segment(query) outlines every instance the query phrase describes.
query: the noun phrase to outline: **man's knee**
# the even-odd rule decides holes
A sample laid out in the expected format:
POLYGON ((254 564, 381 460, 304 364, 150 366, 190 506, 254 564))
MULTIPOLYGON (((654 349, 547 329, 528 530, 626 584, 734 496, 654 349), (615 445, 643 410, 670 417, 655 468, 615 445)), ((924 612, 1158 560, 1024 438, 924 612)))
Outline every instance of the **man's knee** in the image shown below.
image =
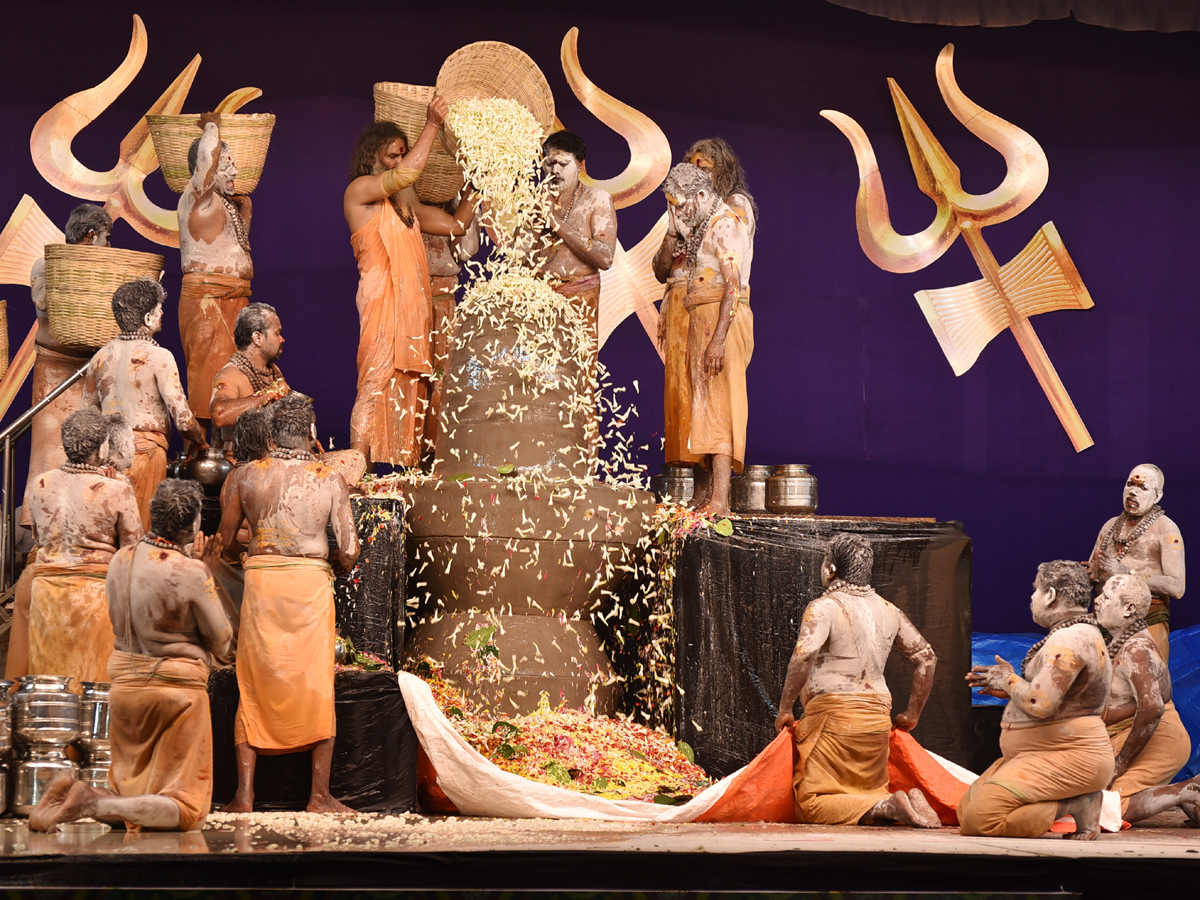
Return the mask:
POLYGON ((1007 816, 1022 804, 1009 790, 991 782, 982 785, 976 784, 971 787, 961 800, 956 811, 960 826, 960 834, 968 836, 999 836, 1003 834, 1007 816))

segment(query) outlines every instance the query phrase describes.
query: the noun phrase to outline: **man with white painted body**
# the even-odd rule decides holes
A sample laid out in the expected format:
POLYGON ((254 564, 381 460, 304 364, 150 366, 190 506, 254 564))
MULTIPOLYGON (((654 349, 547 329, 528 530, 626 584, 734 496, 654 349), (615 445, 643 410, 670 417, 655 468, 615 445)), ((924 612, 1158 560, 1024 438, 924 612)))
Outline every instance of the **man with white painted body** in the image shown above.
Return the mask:
POLYGON ((915 727, 930 693, 937 660, 935 652, 903 612, 874 592, 870 585, 874 550, 861 535, 838 534, 830 542, 820 573, 826 592, 806 606, 796 647, 789 663, 776 722, 777 731, 793 727, 797 756, 793 782, 798 818, 804 823, 853 825, 892 820, 917 827, 938 828, 940 820, 920 790, 889 792, 888 761, 891 727, 908 731, 915 727), (884 677, 884 667, 894 644, 915 665, 908 709, 892 717, 891 695, 884 677), (798 697, 805 711, 797 722, 792 711, 798 697))
POLYGON ((233 633, 215 577, 222 545, 198 533, 203 491, 194 481, 168 480, 159 485, 152 503, 152 529, 139 543, 120 549, 113 559, 106 577, 109 609, 115 640, 108 666, 110 690, 110 738, 113 756, 109 791, 62 775, 49 789, 29 819, 33 830, 52 830, 59 824, 86 817, 126 823, 128 827, 186 831, 200 828, 211 806, 212 778, 211 722, 207 689, 210 665, 231 662, 233 633))
POLYGON ((294 395, 278 402, 271 413, 274 447, 269 456, 240 467, 225 499, 220 529, 221 542, 232 542, 243 517, 251 535, 243 567, 245 582, 240 621, 237 672, 241 700, 235 721, 235 749, 238 765, 238 789, 226 812, 252 811, 254 771, 258 752, 281 753, 312 749, 312 780, 308 812, 347 812, 329 792, 329 776, 336 725, 334 710, 334 605, 325 526, 332 525, 338 546, 340 566, 348 570, 356 561, 360 547, 350 508, 348 489, 341 476, 307 450, 314 419, 309 401, 294 395))
POLYGON ((1191 757, 1191 741, 1173 702, 1171 675, 1146 627, 1145 617, 1151 606, 1151 593, 1141 577, 1125 574, 1110 577, 1095 602, 1096 621, 1110 634, 1108 650, 1114 672, 1104 718, 1112 742, 1115 770, 1110 789, 1120 793, 1123 818, 1131 824, 1174 807, 1182 807, 1192 824, 1200 824, 1200 777, 1175 784, 1170 783, 1191 757))
POLYGON ((114 292, 112 306, 121 334, 98 351, 89 364, 82 403, 109 414, 120 413, 135 431, 136 455, 128 474, 133 483, 144 530, 149 527, 149 505, 157 486, 166 476, 166 454, 172 421, 186 440, 196 449, 206 446, 203 430, 190 410, 180 382, 177 365, 170 351, 158 345, 153 336, 161 330, 165 292, 158 282, 142 279, 124 284, 114 292))
POLYGON ((247 305, 254 271, 248 235, 252 217, 251 197, 235 193, 236 164, 220 133, 220 113, 206 113, 199 118, 202 134, 189 149, 188 163, 192 178, 177 204, 183 277, 179 305, 179 322, 187 376, 188 399, 193 413, 206 430, 210 419, 210 400, 214 377, 236 351, 233 333, 237 316, 247 305))
POLYGON ((1110 785, 1114 771, 1113 751, 1102 715, 1108 699, 1112 668, 1101 633, 1088 609, 1092 594, 1085 566, 1075 561, 1057 560, 1039 566, 1030 603, 1034 621, 1050 633, 1030 649, 1019 672, 997 655, 995 665, 974 667, 966 677, 968 684, 984 693, 1009 700, 1002 719, 1001 757, 969 787, 956 809, 963 835, 1019 837, 1040 837, 1059 816, 1074 815, 1076 830, 1069 838, 1091 840, 1098 836, 1102 789, 1110 785))
POLYGON ((1164 493, 1165 479, 1161 469, 1152 464, 1140 464, 1131 471, 1123 489, 1123 512, 1105 523, 1098 536, 1088 564, 1089 574, 1094 585, 1101 586, 1115 574, 1133 574, 1143 579, 1151 590, 1152 600, 1147 619, 1149 631, 1163 660, 1169 660, 1169 635, 1170 603, 1183 597, 1185 586, 1185 559, 1184 546, 1178 526, 1164 514, 1159 503, 1164 493))

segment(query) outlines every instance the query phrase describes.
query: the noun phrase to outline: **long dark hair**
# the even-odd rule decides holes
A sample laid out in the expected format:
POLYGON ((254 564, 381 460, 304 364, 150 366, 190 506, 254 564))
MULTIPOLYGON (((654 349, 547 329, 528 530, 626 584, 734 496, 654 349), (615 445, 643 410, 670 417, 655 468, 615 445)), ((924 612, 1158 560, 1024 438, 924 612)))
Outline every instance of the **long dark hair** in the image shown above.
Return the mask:
POLYGON ((725 200, 736 193, 741 193, 746 197, 752 207, 755 230, 757 230, 759 211, 757 204, 747 186, 745 172, 738 158, 724 138, 716 137, 695 141, 684 156, 684 160, 690 160, 693 155, 698 153, 712 160, 715 166, 710 172, 717 193, 725 200))
POLYGON ((405 132, 395 122, 381 121, 369 126, 358 135, 349 169, 349 180, 352 181, 360 176, 375 174, 375 167, 380 152, 385 146, 398 138, 403 140, 406 152, 412 148, 405 132))

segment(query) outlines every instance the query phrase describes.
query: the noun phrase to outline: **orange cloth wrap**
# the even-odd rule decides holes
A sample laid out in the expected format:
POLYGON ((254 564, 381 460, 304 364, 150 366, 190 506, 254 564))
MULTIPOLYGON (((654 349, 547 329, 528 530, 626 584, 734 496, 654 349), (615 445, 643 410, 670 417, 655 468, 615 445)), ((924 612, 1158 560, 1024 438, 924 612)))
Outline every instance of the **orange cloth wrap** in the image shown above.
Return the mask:
POLYGON ((167 436, 157 432, 134 430, 136 454, 132 466, 125 473, 132 481, 142 525, 144 531, 150 531, 150 503, 159 484, 166 478, 167 464, 166 452, 169 441, 167 436))
MULTIPOLYGON (((35 478, 67 461, 61 442, 61 425, 68 416, 79 409, 85 384, 82 377, 34 417, 30 430, 31 437, 29 470, 20 517, 20 524, 28 527, 31 522, 28 510, 30 491, 35 478)), ((89 357, 64 354, 35 344, 35 359, 32 375, 31 406, 35 405, 89 361, 89 357)))
MULTIPOLYGON (((204 821, 211 807, 213 776, 211 715, 207 690, 209 667, 198 660, 175 657, 153 657, 114 650, 108 662, 107 680, 111 682, 109 734, 113 759, 109 778, 114 791, 123 798, 153 793, 174 800, 180 809, 179 831, 196 830, 204 821)), ((128 830, 138 830, 138 826, 127 823, 128 830)))
POLYGON ((350 418, 351 441, 369 445, 371 461, 410 466, 419 463, 428 391, 427 376, 433 372, 431 333, 433 309, 426 251, 417 222, 406 226, 389 202, 381 202, 378 214, 350 237, 360 274, 356 303, 360 319, 360 338, 357 357, 358 378, 357 394, 350 418))
POLYGON ((235 351, 233 331, 238 313, 248 305, 251 292, 249 281, 238 277, 208 273, 190 273, 183 276, 178 309, 179 324, 187 374, 186 391, 190 408, 198 419, 210 419, 210 400, 213 380, 235 351))
POLYGON ((724 366, 718 375, 711 377, 704 372, 704 355, 717 328, 725 286, 710 284, 692 291, 683 298, 689 317, 687 336, 687 364, 691 393, 691 407, 688 438, 688 452, 698 459, 714 454, 732 456, 734 473, 740 473, 744 465, 748 408, 745 373, 753 352, 753 316, 748 304, 749 290, 735 305, 732 319, 724 344, 724 366))
POLYGON ((690 315, 683 302, 687 286, 687 278, 673 278, 669 281, 660 312, 666 318, 664 356, 665 371, 664 380, 664 460, 669 464, 694 464, 700 459, 688 449, 691 418, 691 383, 688 368, 688 329, 690 315))
POLYGON ((1003 727, 1000 744, 1002 757, 973 782, 958 804, 957 813, 962 835, 1017 837, 1038 837, 1046 833, 1057 817, 1058 801, 1104 789, 1111 782, 1114 769, 1114 755, 1103 720, 1098 716, 1084 716, 1025 728, 1003 727))
POLYGON ((113 651, 114 637, 108 611, 105 578, 108 564, 88 564, 69 566, 38 565, 32 581, 28 633, 30 674, 66 675, 74 679, 72 689, 78 692, 83 681, 105 681, 109 656, 113 651))
POLYGON ((891 728, 890 703, 876 693, 832 693, 815 696, 805 705, 803 717, 794 724, 794 737, 797 756, 792 777, 797 816, 801 822, 817 824, 855 824, 878 803, 890 796, 888 767, 889 737, 891 728))
POLYGON ((258 751, 290 752, 304 749, 335 735, 334 672, 335 611, 331 568, 325 560, 267 555, 247 557, 243 564, 245 583, 241 610, 236 671, 241 698, 235 720, 235 743, 247 743, 258 751))
POLYGON ((32 582, 36 574, 35 559, 38 550, 34 549, 28 555, 26 564, 14 588, 14 602, 9 635, 9 644, 3 679, 14 681, 21 676, 29 674, 29 615, 31 602, 32 582))
MULTIPOLYGON (((1125 772, 1115 780, 1112 789, 1118 791, 1121 797, 1122 813, 1126 811, 1131 797, 1142 790, 1168 784, 1191 758, 1191 741, 1173 702, 1166 704, 1162 717, 1150 739, 1125 772)), ((1120 753, 1128 738, 1133 721, 1131 717, 1108 727, 1114 759, 1120 753)))

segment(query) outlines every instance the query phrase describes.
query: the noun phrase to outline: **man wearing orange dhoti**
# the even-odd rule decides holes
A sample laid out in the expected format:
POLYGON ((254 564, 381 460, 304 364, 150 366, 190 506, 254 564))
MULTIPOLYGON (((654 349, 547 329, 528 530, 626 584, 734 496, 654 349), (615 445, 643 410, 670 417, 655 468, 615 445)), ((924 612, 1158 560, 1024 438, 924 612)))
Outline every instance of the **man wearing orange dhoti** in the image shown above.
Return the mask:
POLYGON ((227 144, 220 139, 220 114, 210 113, 200 116, 201 135, 189 149, 188 161, 191 178, 177 205, 183 278, 179 306, 179 324, 185 360, 189 404, 203 431, 207 429, 210 413, 210 396, 214 377, 234 352, 233 332, 238 313, 248 305, 253 269, 248 236, 252 217, 251 197, 233 193, 237 169, 227 144))
POLYGON ((967 677, 969 685, 991 695, 1010 699, 1003 716, 1000 748, 1003 756, 974 781, 958 803, 957 814, 963 835, 1019 837, 1040 837, 1060 816, 1073 815, 1077 827, 1071 839, 1092 840, 1100 833, 1101 790, 1111 783, 1114 771, 1113 752, 1101 714, 1108 699, 1111 668, 1103 638, 1093 616, 1087 612, 1092 593, 1086 568, 1078 562, 1059 560, 1039 565, 1031 601, 1033 619, 1050 633, 1029 650, 1018 674, 1009 663, 996 656, 996 665, 974 667, 967 677))
POLYGON ((753 352, 753 319, 749 304, 749 278, 754 249, 746 220, 735 213, 716 193, 709 175, 695 165, 685 163, 674 166, 664 183, 673 230, 683 239, 687 285, 682 302, 688 312, 687 349, 687 374, 691 397, 687 452, 713 471, 709 492, 699 492, 694 502, 719 515, 728 512, 731 473, 742 471, 745 455, 747 409, 745 371, 753 352))
POLYGON ((1104 715, 1115 758, 1114 777, 1110 789, 1120 793, 1123 818, 1131 824, 1173 807, 1182 807, 1192 824, 1200 824, 1200 777, 1174 784, 1170 783, 1191 757, 1191 741, 1172 700, 1172 684, 1170 674, 1145 623, 1152 602, 1149 588, 1140 577, 1126 574, 1109 577, 1095 603, 1096 621, 1110 634, 1108 653, 1113 665, 1112 683, 1104 715))
POLYGON ((797 756, 793 779, 797 816, 802 823, 851 825, 893 820, 917 827, 938 828, 940 820, 920 790, 890 792, 888 771, 889 739, 892 726, 908 731, 916 726, 931 689, 937 660, 934 650, 902 612, 874 592, 870 585, 874 553, 868 540, 859 535, 838 534, 831 540, 820 573, 826 591, 805 608, 797 644, 790 661, 776 721, 777 731, 793 727, 797 756), (884 679, 884 667, 894 642, 915 667, 908 709, 891 717, 891 695, 884 679), (805 710, 800 721, 794 719, 793 708, 799 697, 805 710))
POLYGON ((35 479, 30 502, 33 532, 39 547, 32 581, 28 625, 28 673, 72 676, 76 690, 80 681, 106 681, 108 657, 113 649, 113 631, 109 622, 104 579, 109 563, 118 548, 138 542, 143 533, 132 488, 126 478, 99 464, 106 458, 113 421, 97 411, 85 407, 66 419, 60 432, 68 461, 35 479))
POLYGON ((107 578, 108 603, 116 643, 108 664, 108 679, 111 683, 109 735, 113 757, 109 780, 114 790, 101 789, 65 776, 53 783, 29 818, 33 830, 51 830, 58 824, 86 817, 122 822, 130 829, 190 830, 200 828, 211 806, 212 784, 211 724, 207 688, 210 664, 230 662, 232 631, 213 577, 220 557, 220 542, 197 534, 203 492, 195 482, 171 480, 160 485, 152 502, 152 530, 139 543, 120 549, 111 562, 107 578), (193 543, 194 559, 183 548, 193 543))
POLYGON ((271 415, 274 448, 268 457, 241 466, 225 500, 220 529, 221 543, 232 542, 244 517, 251 535, 244 566, 245 579, 238 638, 237 676, 241 699, 235 721, 235 749, 238 765, 238 789, 225 811, 252 811, 254 770, 258 752, 276 754, 312 748, 312 785, 307 810, 313 812, 347 811, 329 792, 329 777, 335 731, 334 666, 335 610, 325 526, 332 524, 342 568, 351 568, 360 551, 345 482, 333 469, 317 461, 307 448, 314 419, 308 399, 293 395, 278 401, 271 415))
POLYGON ((127 474, 133 483, 143 528, 149 528, 149 505, 157 486, 166 476, 166 455, 172 418, 180 433, 195 447, 205 447, 204 432, 189 408, 181 386, 175 359, 169 350, 158 345, 153 336, 161 330, 165 292, 158 282, 142 279, 124 284, 114 292, 112 306, 121 334, 96 353, 89 365, 82 402, 109 414, 120 413, 134 430, 136 454, 127 474))
POLYGON ((360 319, 357 396, 351 413, 351 448, 361 451, 372 465, 378 462, 415 467, 420 461, 434 365, 431 341, 433 310, 428 262, 421 232, 453 236, 462 235, 474 216, 475 200, 469 197, 461 201, 453 217, 440 208, 421 203, 411 187, 422 172, 447 109, 446 101, 436 95, 429 105, 426 124, 413 146, 395 123, 381 122, 367 128, 358 138, 350 172, 351 182, 344 193, 344 210, 360 275, 356 303, 360 319))

